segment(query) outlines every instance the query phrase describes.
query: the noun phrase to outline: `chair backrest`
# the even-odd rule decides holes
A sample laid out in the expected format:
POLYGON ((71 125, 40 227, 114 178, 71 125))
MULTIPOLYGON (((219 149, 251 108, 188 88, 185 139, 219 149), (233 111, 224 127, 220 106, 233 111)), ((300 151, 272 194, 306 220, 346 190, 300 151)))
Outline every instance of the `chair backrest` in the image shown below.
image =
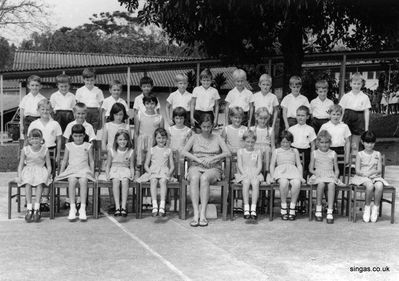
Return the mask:
POLYGON ((381 177, 384 178, 385 174, 385 170, 386 162, 385 164, 386 159, 384 154, 381 154, 381 163, 382 167, 381 172, 381 177))

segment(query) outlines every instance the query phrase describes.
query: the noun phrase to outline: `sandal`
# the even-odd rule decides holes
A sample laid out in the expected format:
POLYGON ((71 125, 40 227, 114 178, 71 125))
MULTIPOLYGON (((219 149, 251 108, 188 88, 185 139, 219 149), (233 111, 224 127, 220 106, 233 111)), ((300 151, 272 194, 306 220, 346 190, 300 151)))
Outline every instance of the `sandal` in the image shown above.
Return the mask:
POLYGON ((208 221, 205 219, 199 221, 199 226, 204 227, 208 226, 208 221))
POLYGON ((123 217, 127 217, 127 210, 123 208, 120 210, 121 217, 122 216, 123 217))
POLYGON ((190 222, 190 226, 193 227, 198 227, 199 225, 199 220, 194 220, 194 219, 190 222))
POLYGON ((161 217, 165 217, 166 215, 165 209, 163 208, 159 208, 159 211, 158 212, 161 217))
POLYGON ((249 210, 245 210, 244 213, 244 219, 249 219, 250 217, 250 211, 249 210))
POLYGON ((334 222, 333 214, 331 213, 327 213, 327 218, 326 216, 327 224, 333 224, 334 222))
POLYGON ((154 207, 153 206, 152 213, 153 218, 154 217, 158 215, 158 208, 154 207))
POLYGON ((251 211, 251 219, 257 220, 257 215, 256 211, 251 211))
POLYGON ((121 209, 116 209, 114 213, 115 218, 116 217, 121 216, 121 209))
POLYGON ((290 213, 288 215, 288 220, 293 221, 297 218, 296 217, 295 209, 291 209, 290 207, 290 213), (293 211, 293 215, 292 213, 293 211))
POLYGON ((320 211, 316 211, 315 214, 315 220, 319 222, 322 222, 323 220, 322 212, 320 211))
POLYGON ((281 208, 281 219, 284 220, 288 220, 288 217, 287 208, 281 208))

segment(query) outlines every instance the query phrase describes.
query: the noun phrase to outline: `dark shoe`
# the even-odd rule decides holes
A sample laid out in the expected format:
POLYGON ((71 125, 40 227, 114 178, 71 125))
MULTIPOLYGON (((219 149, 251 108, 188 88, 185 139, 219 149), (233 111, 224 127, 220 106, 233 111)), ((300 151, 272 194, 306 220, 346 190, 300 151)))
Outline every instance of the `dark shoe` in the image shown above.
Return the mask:
POLYGON ((37 223, 40 222, 41 216, 40 210, 34 210, 33 217, 33 221, 37 223))
POLYGON ((322 222, 323 221, 323 217, 321 212, 316 211, 315 214, 315 220, 319 222, 322 222))
POLYGON ((204 227, 208 226, 208 221, 205 219, 199 221, 199 225, 200 227, 204 227))
POLYGON ((251 211, 251 217, 250 215, 251 219, 256 220, 257 220, 257 215, 256 211, 251 211))
POLYGON ((159 208, 158 214, 162 217, 165 217, 166 215, 165 209, 163 208, 159 208))
POLYGON ((190 222, 190 226, 193 227, 198 227, 199 225, 199 220, 194 220, 194 219, 190 222))
POLYGON ((155 217, 158 215, 158 208, 152 208, 152 216, 155 217))
POLYGON ((33 210, 27 210, 25 217, 25 221, 29 223, 32 222, 33 214, 33 210))
POLYGON ((123 217, 127 217, 127 211, 126 210, 122 208, 120 211, 120 212, 122 216, 123 217))
POLYGON ((121 216, 121 210, 120 209, 116 209, 114 213, 115 218, 116 217, 121 216))
POLYGON ((244 219, 249 219, 250 217, 250 212, 248 211, 244 211, 244 219))
POLYGON ((290 209, 290 213, 288 215, 288 220, 293 221, 296 219, 295 209, 290 209), (293 210, 293 214, 292 212, 293 210))
POLYGON ((328 213, 326 218, 327 222, 327 224, 333 224, 334 223, 334 219, 332 214, 330 213, 328 213))
POLYGON ((49 204, 47 203, 41 203, 40 206, 40 212, 49 212, 50 210, 49 204))
POLYGON ((281 219, 284 220, 288 220, 288 217, 287 208, 281 208, 281 219))

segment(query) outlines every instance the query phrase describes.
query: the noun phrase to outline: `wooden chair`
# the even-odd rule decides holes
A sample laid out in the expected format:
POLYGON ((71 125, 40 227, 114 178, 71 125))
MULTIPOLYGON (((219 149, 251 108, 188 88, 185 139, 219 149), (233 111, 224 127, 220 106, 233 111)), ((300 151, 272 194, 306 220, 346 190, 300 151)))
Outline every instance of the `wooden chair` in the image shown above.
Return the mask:
MULTIPOLYGON (((178 180, 175 182, 169 181, 167 184, 167 196, 173 189, 174 201, 174 210, 178 209, 177 208, 177 200, 179 200, 179 217, 181 220, 183 216, 182 214, 186 208, 185 197, 183 199, 182 184, 182 178, 185 176, 181 172, 180 154, 176 151, 177 152, 173 152, 174 166, 175 168, 172 177, 178 180)), ((142 218, 143 201, 143 194, 145 189, 150 190, 150 181, 137 184, 136 209, 137 207, 136 216, 137 220, 142 218)), ((141 174, 145 173, 144 172, 144 165, 142 165, 142 169, 141 174)), ((183 168, 184 170, 184 165, 183 168)))
MULTIPOLYGON (((12 204, 13 198, 16 198, 17 206, 17 212, 20 213, 21 211, 21 198, 26 196, 21 194, 21 190, 25 188, 25 186, 18 186, 18 183, 14 180, 12 180, 8 182, 8 219, 11 219, 12 204), (16 193, 14 193, 14 190, 16 190, 16 193)), ((56 154, 55 149, 50 149, 49 152, 52 165, 52 172, 53 178, 54 178, 56 166, 55 165, 55 160, 56 154)), ((54 206, 51 199, 52 197, 52 190, 51 185, 49 186, 50 190, 49 200, 50 210, 50 219, 54 219, 53 206, 54 206)), ((20 158, 20 152, 21 150, 24 146, 24 140, 20 140, 19 142, 19 146, 18 161, 20 158)))
MULTIPOLYGON (((237 160, 237 155, 233 154, 231 158, 231 169, 230 176, 231 174, 231 179, 229 187, 229 196, 230 200, 229 204, 230 208, 229 209, 230 219, 233 220, 234 218, 234 197, 236 192, 242 190, 242 184, 240 183, 236 183, 233 181, 234 175, 234 171, 236 170, 237 160)), ((270 194, 272 189, 271 185, 266 183, 267 182, 265 181, 264 181, 260 183, 259 188, 259 194, 258 203, 260 200, 261 204, 256 204, 262 209, 265 205, 266 200, 266 195, 263 194, 267 192, 268 192, 270 197, 270 194)), ((266 153, 263 153, 262 156, 262 172, 261 172, 263 175, 265 180, 266 180, 267 172, 268 168, 266 165, 266 153)))
MULTIPOLYGON (((382 206, 383 202, 385 202, 391 204, 391 218, 390 220, 391 224, 394 224, 395 206, 396 193, 396 189, 394 186, 388 185, 390 186, 384 186, 383 188, 382 195, 379 212, 379 216, 381 217, 382 213, 382 206), (383 197, 384 193, 390 193, 391 195, 391 200, 387 199, 383 197)), ((358 199, 358 195, 359 193, 363 193, 367 192, 365 186, 361 185, 351 185, 353 189, 353 206, 352 210, 353 214, 353 222, 355 223, 357 219, 357 214, 356 210, 357 202, 361 200, 358 199)), ((382 165, 382 169, 381 176, 384 177, 385 175, 385 156, 383 153, 381 156, 382 165)), ((356 156, 352 154, 352 162, 355 163, 356 156)), ((349 171, 349 178, 351 175, 351 171, 349 171)))
MULTIPOLYGON (((221 197, 222 219, 227 221, 228 200, 229 184, 230 180, 231 162, 231 156, 227 156, 222 162, 223 175, 221 180, 211 185, 214 186, 219 186, 221 189, 221 197)), ((189 180, 185 178, 185 167, 190 167, 192 161, 182 156, 180 165, 181 169, 182 179, 182 201, 186 202, 187 198, 187 187, 189 184, 189 180)), ((182 219, 185 220, 187 216, 187 210, 186 206, 182 206, 181 211, 182 211, 181 216, 182 219)))

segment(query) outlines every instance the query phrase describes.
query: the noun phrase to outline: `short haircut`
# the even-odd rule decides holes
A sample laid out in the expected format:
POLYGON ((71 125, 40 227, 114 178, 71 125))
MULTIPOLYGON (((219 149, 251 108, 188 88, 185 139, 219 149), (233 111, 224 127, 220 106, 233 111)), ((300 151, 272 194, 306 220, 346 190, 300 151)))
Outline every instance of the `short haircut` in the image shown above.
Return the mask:
POLYGON ((319 80, 315 83, 315 87, 317 91, 320 88, 324 89, 328 89, 328 85, 329 86, 327 81, 325 80, 319 80))
POLYGON ((177 82, 184 81, 188 82, 188 78, 186 74, 182 73, 180 73, 175 76, 175 81, 177 82))
POLYGON ((113 80, 109 83, 109 89, 110 89, 114 86, 118 86, 121 90, 122 88, 122 83, 118 80, 115 79, 113 80))
POLYGON ((118 130, 116 134, 115 134, 113 146, 114 151, 117 151, 118 147, 118 145, 117 140, 119 136, 123 135, 127 141, 127 147, 128 149, 132 149, 133 148, 133 144, 129 133, 127 130, 118 130))
POLYGON ((242 79, 246 80, 247 78, 246 72, 244 70, 240 69, 235 69, 237 70, 234 70, 232 75, 234 80, 237 80, 241 78, 242 79))
POLYGON ((92 68, 85 68, 82 73, 82 77, 85 78, 95 78, 96 74, 95 75, 95 70, 92 68))
POLYGON ((281 140, 285 139, 290 142, 293 142, 294 138, 292 134, 287 130, 283 130, 280 135, 281 140))
POLYGON ((297 84, 301 85, 302 84, 302 80, 301 77, 294 75, 295 76, 291 76, 289 80, 289 85, 297 84))
POLYGON ((362 75, 363 74, 361 74, 358 72, 354 73, 353 73, 350 79, 350 82, 357 81, 361 81, 363 84, 364 86, 365 81, 362 75))
POLYGON ((64 74, 61 74, 57 76, 56 79, 56 83, 58 84, 62 83, 66 83, 70 84, 70 77, 68 75, 64 74))
POLYGON ((316 141, 318 142, 322 139, 327 139, 330 144, 332 140, 332 137, 330 133, 326 130, 322 130, 318 133, 316 141))
POLYGON ((79 109, 83 109, 87 110, 87 108, 85 104, 81 102, 77 102, 74 107, 74 109, 73 107, 74 113, 79 107, 79 109))
POLYGON ((47 98, 43 98, 45 99, 40 100, 37 105, 37 107, 38 111, 41 107, 47 107, 51 110, 49 111, 52 111, 52 106, 50 102, 47 98))
POLYGON ((302 105, 298 107, 296 111, 296 112, 300 111, 304 111, 308 117, 310 114, 310 110, 307 106, 303 105, 302 105))
POLYGON ((343 113, 343 109, 341 105, 337 104, 332 104, 334 105, 330 106, 329 111, 328 110, 329 114, 330 114, 334 112, 339 112, 341 114, 343 113))
POLYGON ((212 80, 213 76, 212 73, 209 68, 206 68, 200 72, 200 80, 205 79, 203 78, 208 78, 212 80))
POLYGON ((84 142, 88 142, 89 140, 89 138, 87 134, 86 133, 85 127, 81 124, 76 124, 72 126, 71 130, 71 134, 69 138, 69 142, 73 142, 73 134, 84 134, 84 142))
POLYGON ((370 143, 375 143, 376 141, 376 135, 371 131, 366 131, 361 135, 361 139, 363 142, 370 143))
POLYGON ((235 117, 238 116, 242 118, 244 117, 244 112, 242 108, 237 106, 233 107, 229 109, 230 115, 231 117, 235 117))
POLYGON ((187 112, 183 107, 177 107, 173 110, 172 117, 173 118, 174 118, 178 116, 179 117, 184 117, 185 119, 187 112))
POLYGON ((116 102, 116 104, 115 102, 111 108, 109 118, 110 121, 114 121, 114 114, 116 114, 122 111, 123 113, 123 117, 122 121, 124 121, 129 118, 128 117, 125 106, 123 104, 116 102))
POLYGON ((28 135, 28 138, 43 138, 43 134, 41 130, 36 128, 35 128, 31 130, 28 135))
POLYGON ((255 112, 255 117, 259 117, 262 113, 264 113, 268 115, 270 118, 270 113, 266 107, 259 107, 255 112))
POLYGON ((144 85, 151 85, 152 88, 154 85, 153 79, 148 76, 144 76, 140 79, 139 86, 142 87, 144 85))
POLYGON ((259 84, 263 82, 268 82, 272 83, 272 77, 268 74, 262 74, 259 79, 259 84))
POLYGON ((143 98, 143 102, 144 106, 146 102, 147 103, 154 102, 156 106, 158 104, 158 100, 154 95, 150 94, 149 96, 144 96, 143 98))
POLYGON ((35 75, 32 75, 27 78, 27 83, 30 84, 30 82, 37 82, 41 84, 41 78, 39 76, 35 75))
POLYGON ((245 131, 242 137, 242 138, 244 141, 249 138, 251 138, 255 140, 256 142, 257 137, 254 131, 250 130, 246 130, 248 131, 245 131))
POLYGON ((163 128, 157 128, 154 132, 154 142, 156 137, 159 134, 164 137, 168 138, 168 136, 167 131, 163 128))
POLYGON ((204 123, 206 122, 210 122, 212 125, 214 121, 214 118, 212 114, 208 113, 203 113, 202 115, 201 113, 198 121, 198 125, 200 126, 204 123))

